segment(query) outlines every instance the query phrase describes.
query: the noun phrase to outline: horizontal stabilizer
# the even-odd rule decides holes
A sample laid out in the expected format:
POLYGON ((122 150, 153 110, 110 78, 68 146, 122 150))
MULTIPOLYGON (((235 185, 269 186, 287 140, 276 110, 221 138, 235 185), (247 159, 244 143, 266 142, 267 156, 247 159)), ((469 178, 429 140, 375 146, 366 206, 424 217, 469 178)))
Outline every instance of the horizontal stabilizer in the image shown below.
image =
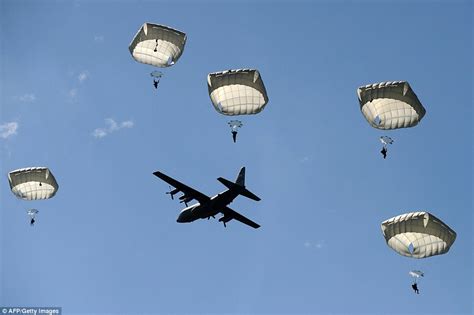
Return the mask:
POLYGON ((240 192, 240 195, 244 196, 248 198, 256 201, 260 201, 261 199, 257 196, 248 190, 246 189, 244 189, 244 190, 240 192))
POLYGON ((260 227, 260 225, 229 208, 230 207, 225 207, 225 209, 221 212, 225 213, 223 217, 219 219, 219 221, 224 223, 225 227, 225 223, 233 219, 234 219, 252 227, 256 229, 260 227))
POLYGON ((257 196, 248 190, 243 186, 239 185, 221 177, 219 177, 218 180, 219 181, 223 184, 230 190, 236 191, 237 192, 241 195, 253 200, 258 201, 262 200, 257 196))

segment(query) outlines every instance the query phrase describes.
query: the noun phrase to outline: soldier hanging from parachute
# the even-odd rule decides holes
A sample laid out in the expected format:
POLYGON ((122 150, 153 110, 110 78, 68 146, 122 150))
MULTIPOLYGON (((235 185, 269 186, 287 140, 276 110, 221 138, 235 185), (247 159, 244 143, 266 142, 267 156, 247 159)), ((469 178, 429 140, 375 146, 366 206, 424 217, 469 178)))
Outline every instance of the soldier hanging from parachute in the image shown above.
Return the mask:
MULTIPOLYGON (((8 175, 9 182, 12 193, 18 198, 29 202, 39 200, 49 199, 55 196, 59 186, 55 178, 49 169, 45 167, 31 167, 29 168, 24 168, 11 171, 8 175)), ((37 209, 31 208, 26 211, 30 219, 30 225, 33 227, 36 221, 36 216, 39 212, 37 209)))
POLYGON ((419 294, 419 291, 416 279, 422 277, 424 277, 424 273, 422 271, 418 270, 413 270, 409 272, 409 274, 414 280, 414 284, 413 282, 412 287, 416 294, 419 294))
MULTIPOLYGON (((252 115, 260 113, 265 107, 268 102, 268 96, 259 71, 255 69, 237 69, 211 73, 207 76, 208 90, 213 106, 220 114, 228 116, 243 115, 252 115)), ((231 120, 228 123, 231 128, 232 139, 236 142, 238 130, 244 124, 239 120, 231 120)))
MULTIPOLYGON (((392 82, 386 82, 371 84, 358 88, 357 93, 361 111, 369 124, 376 129, 385 130, 393 130, 401 128, 407 128, 416 126, 424 116, 426 111, 407 81, 394 81, 392 82)), ((385 160, 388 151, 387 145, 393 142, 392 138, 383 135, 380 139, 384 145, 381 152, 385 160)))
MULTIPOLYGON (((389 219, 382 222, 381 226, 384 237, 388 246, 400 255, 417 259, 421 259, 438 255, 446 254, 456 239, 456 232, 438 218, 431 213, 419 211, 417 212, 406 213, 389 219)), ((412 288, 419 295, 418 285, 416 279, 424 276, 424 272, 417 270, 413 270, 408 273, 415 279, 412 288)))
POLYGON ((381 136, 380 139, 381 143, 382 141, 383 147, 381 151, 381 155, 382 154, 384 159, 386 158, 388 150, 387 147, 387 145, 392 144, 394 141, 390 137, 386 136, 381 136))
MULTIPOLYGON (((186 34, 178 30, 162 25, 148 23, 144 23, 133 39, 129 47, 129 50, 133 58, 138 62, 151 65, 156 67, 163 68, 169 67, 175 64, 182 55, 186 41, 186 34)), ((163 73, 159 71, 154 71, 150 73, 153 78, 153 86, 157 89, 163 73)))

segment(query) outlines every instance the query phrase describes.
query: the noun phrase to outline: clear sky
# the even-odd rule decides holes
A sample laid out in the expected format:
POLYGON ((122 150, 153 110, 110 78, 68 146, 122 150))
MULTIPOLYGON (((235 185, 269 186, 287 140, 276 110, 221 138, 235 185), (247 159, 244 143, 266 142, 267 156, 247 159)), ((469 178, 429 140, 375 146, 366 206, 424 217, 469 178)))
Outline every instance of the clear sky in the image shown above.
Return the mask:
POLYGON ((471 1, 175 1, 22 1, 0 0, 1 173, 0 190, 0 305, 62 306, 64 314, 180 314, 226 313, 263 314, 472 314, 473 308, 473 202, 472 198, 473 118, 473 5, 471 1), (232 220, 225 229, 217 220, 200 220, 188 225, 175 223, 182 205, 163 194, 169 186, 151 174, 157 169, 209 195, 226 189, 215 179, 220 176, 233 180, 241 166, 247 166, 246 185, 263 200, 257 203, 239 196, 231 207, 263 226, 258 231, 232 220), (258 68, 269 94, 269 105, 257 116, 240 117, 244 124, 234 145, 226 121, 230 119, 214 111, 207 91, 207 73, 238 68, 258 68), (457 232, 457 239, 448 254, 419 260, 402 257, 386 246, 379 223, 395 215, 424 209, 436 215, 457 232), (428 112, 417 127, 383 132, 369 126, 360 111, 355 89, 364 84, 398 80, 408 81, 428 112), (184 31, 188 37, 184 53, 175 65, 166 69, 158 90, 154 90, 149 73, 156 68, 134 61, 127 47, 144 21, 162 24, 184 31), (11 193, 6 176, 10 170, 33 166, 49 166, 61 188, 51 200, 31 202, 19 200, 11 193), (420 284, 421 295, 412 293, 408 271, 419 268, 426 273, 420 284), (386 161, 380 156, 380 135, 395 138, 386 161), (25 210, 32 207, 39 209, 37 225, 30 228, 25 210), (94 129, 105 129, 105 137, 94 137, 94 129))

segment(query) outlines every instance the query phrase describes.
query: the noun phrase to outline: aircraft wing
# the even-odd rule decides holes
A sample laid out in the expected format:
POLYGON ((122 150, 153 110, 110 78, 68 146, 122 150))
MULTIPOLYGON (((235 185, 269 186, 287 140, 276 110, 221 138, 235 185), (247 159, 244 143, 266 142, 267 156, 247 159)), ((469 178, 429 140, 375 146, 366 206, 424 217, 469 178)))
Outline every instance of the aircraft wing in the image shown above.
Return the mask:
POLYGON ((233 219, 234 219, 252 227, 256 229, 260 227, 260 225, 254 222, 240 214, 233 210, 228 207, 225 207, 223 211, 224 217, 221 218, 220 221, 227 222, 233 219))
POLYGON ((210 197, 174 179, 158 171, 157 171, 153 173, 153 174, 169 184, 173 186, 179 191, 183 192, 185 196, 190 198, 195 199, 201 204, 202 204, 210 200, 210 197))

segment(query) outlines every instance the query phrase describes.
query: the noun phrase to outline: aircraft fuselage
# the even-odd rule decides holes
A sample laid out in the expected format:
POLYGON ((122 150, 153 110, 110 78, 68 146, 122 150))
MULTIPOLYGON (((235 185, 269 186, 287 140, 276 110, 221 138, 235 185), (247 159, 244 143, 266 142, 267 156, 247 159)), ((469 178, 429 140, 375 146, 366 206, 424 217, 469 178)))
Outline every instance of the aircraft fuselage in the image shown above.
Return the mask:
POLYGON ((187 223, 192 222, 198 219, 202 219, 212 217, 216 215, 221 212, 223 208, 230 204, 239 194, 237 191, 227 190, 214 196, 208 201, 202 204, 198 203, 192 205, 183 209, 180 213, 178 217, 177 222, 182 223, 187 223))

